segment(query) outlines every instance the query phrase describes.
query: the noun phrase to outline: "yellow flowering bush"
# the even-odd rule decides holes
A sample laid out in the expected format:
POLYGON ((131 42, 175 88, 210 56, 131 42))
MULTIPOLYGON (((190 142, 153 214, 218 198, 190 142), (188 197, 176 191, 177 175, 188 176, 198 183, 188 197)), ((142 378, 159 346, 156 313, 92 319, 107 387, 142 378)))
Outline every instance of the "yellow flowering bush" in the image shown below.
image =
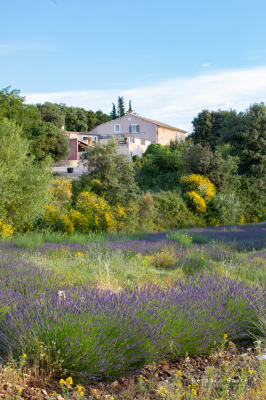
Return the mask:
POLYGON ((187 195, 190 200, 191 205, 197 213, 205 213, 207 209, 207 207, 204 199, 195 191, 190 191, 186 193, 188 194, 187 195))
POLYGON ((117 222, 111 206, 102 198, 93 193, 86 192, 82 192, 77 199, 76 208, 83 216, 86 222, 86 229, 97 231, 96 230, 102 231, 109 230, 113 230, 117 228, 117 222))
POLYGON ((12 224, 7 223, 3 223, 1 219, 0 220, 0 237, 5 238, 9 238, 11 237, 13 233, 13 229, 11 225, 12 224))
POLYGON ((215 186, 208 178, 198 174, 193 174, 191 175, 186 175, 182 176, 180 180, 181 184, 188 187, 190 191, 194 191, 196 192, 203 197, 206 201, 210 201, 213 197, 215 193, 215 186))
POLYGON ((72 183, 70 180, 63 178, 58 178, 54 180, 52 184, 52 190, 53 196, 55 200, 62 204, 66 203, 70 201, 72 196, 72 183))
POLYGON ((215 186, 208 178, 198 174, 193 174, 189 175, 185 175, 181 177, 180 182, 187 190, 186 195, 191 207, 198 213, 205 213, 207 209, 207 205, 212 199, 215 194, 215 186))
POLYGON ((48 205, 46 208, 46 213, 44 217, 44 222, 48 223, 52 229, 56 231, 56 230, 68 233, 69 234, 73 234, 75 231, 75 227, 68 213, 66 213, 59 208, 58 206, 54 206, 48 205))
POLYGON ((238 222, 242 225, 245 224, 246 220, 245 216, 243 215, 240 216, 240 221, 238 222))

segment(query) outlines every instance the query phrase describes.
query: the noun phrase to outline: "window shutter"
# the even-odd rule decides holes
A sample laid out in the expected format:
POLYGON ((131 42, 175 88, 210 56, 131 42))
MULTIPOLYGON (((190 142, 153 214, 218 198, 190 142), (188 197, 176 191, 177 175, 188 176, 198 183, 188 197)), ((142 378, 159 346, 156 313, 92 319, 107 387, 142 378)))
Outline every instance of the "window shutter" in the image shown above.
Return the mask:
POLYGON ((129 133, 132 133, 132 125, 130 125, 129 128, 129 133))
POLYGON ((137 133, 139 133, 139 125, 136 126, 137 133))

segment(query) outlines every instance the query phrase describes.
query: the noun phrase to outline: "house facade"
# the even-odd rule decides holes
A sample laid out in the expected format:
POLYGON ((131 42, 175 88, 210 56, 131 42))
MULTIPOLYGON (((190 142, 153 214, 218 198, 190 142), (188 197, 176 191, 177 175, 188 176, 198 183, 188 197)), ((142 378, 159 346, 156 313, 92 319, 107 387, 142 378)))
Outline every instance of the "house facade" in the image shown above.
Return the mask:
POLYGON ((84 163, 83 156, 86 151, 88 147, 88 144, 83 141, 82 141, 75 137, 76 138, 69 138, 70 152, 68 159, 62 159, 58 161, 57 160, 56 167, 77 167, 83 164, 84 163))
POLYGON ((148 141, 151 143, 158 143, 164 145, 168 145, 171 141, 180 140, 178 141, 185 140, 185 135, 187 132, 181 129, 157 121, 142 117, 134 113, 128 113, 124 116, 97 126, 87 133, 91 136, 98 136, 99 142, 110 137, 114 137, 118 139, 126 137, 129 142, 131 138, 136 138, 148 141))

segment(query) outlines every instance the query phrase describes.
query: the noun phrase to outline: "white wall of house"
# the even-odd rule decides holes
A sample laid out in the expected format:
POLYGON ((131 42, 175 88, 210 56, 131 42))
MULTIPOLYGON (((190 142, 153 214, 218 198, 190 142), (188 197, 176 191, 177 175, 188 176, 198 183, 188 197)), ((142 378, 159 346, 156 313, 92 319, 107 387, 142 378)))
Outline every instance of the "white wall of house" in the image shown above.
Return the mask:
POLYGON ((91 134, 80 132, 71 132, 67 131, 66 134, 67 134, 69 138, 77 138, 82 141, 86 143, 88 143, 88 139, 90 136, 91 140, 91 143, 98 142, 99 140, 97 135, 91 134))
MULTIPOLYGON (((147 140, 139 138, 136 138, 132 136, 128 136, 126 141, 124 140, 117 140, 118 145, 120 153, 124 154, 131 158, 135 155, 137 155, 142 158, 143 153, 144 153, 151 142, 147 140)), ((110 139, 100 139, 100 144, 106 145, 110 139)))

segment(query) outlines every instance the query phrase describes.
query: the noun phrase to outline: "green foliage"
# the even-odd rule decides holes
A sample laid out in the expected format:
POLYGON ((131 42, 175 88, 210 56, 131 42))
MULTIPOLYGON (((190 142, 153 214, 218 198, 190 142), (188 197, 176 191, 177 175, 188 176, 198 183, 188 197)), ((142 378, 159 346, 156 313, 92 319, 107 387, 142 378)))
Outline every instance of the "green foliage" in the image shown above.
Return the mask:
POLYGON ((27 223, 29 224, 44 213, 49 196, 49 189, 51 182, 51 169, 48 160, 36 164, 33 157, 29 155, 29 142, 23 137, 20 129, 13 123, 8 121, 4 121, 0 123, 0 146, 1 150, 0 155, 0 218, 4 221, 9 221, 13 227, 17 230, 21 229, 27 223))
POLYGON ((224 125, 222 132, 223 136, 222 137, 223 142, 230 143, 232 147, 232 155, 238 156, 240 161, 239 170, 240 174, 252 177, 260 178, 262 176, 266 177, 266 107, 264 103, 259 103, 261 104, 253 103, 246 112, 239 113, 233 126, 231 119, 227 124, 224 125))
POLYGON ((119 117, 121 117, 125 115, 125 104, 124 104, 125 102, 123 96, 118 96, 118 106, 117 108, 118 112, 117 112, 119 117))
POLYGON ((58 104, 54 104, 49 102, 45 102, 44 104, 39 104, 41 103, 36 104, 37 107, 40 111, 42 118, 45 122, 49 122, 54 124, 57 128, 61 128, 61 126, 65 124, 65 117, 63 111, 61 111, 60 107, 58 104))
POLYGON ((67 158, 70 153, 69 143, 67 138, 62 130, 57 128, 54 124, 50 123, 46 123, 42 121, 31 121, 33 122, 24 128, 24 134, 26 138, 30 140, 30 146, 29 148, 31 152, 39 162, 43 160, 50 155, 55 162, 63 158, 67 158))
POLYGON ((168 240, 172 240, 177 242, 178 243, 183 247, 185 248, 190 246, 193 244, 192 241, 192 237, 186 233, 180 232, 173 232, 168 235, 168 240))
POLYGON ((230 224, 234 224, 239 222, 241 212, 240 205, 239 201, 238 201, 234 192, 227 193, 219 193, 215 194, 212 200, 207 209, 207 213, 206 218, 209 222, 210 225, 215 224, 223 224, 221 225, 230 224))
POLYGON ((187 209, 186 205, 181 197, 176 193, 170 191, 166 192, 162 192, 153 194, 154 206, 156 211, 155 224, 158 230, 161 230, 169 228, 184 228, 190 226, 201 225, 202 223, 199 217, 194 217, 192 213, 187 209))
POLYGON ((102 146, 98 144, 89 148, 86 154, 89 164, 92 169, 83 180, 83 185, 90 184, 92 180, 97 179, 102 186, 99 194, 102 196, 112 205, 120 204, 125 205, 131 202, 135 203, 137 200, 137 186, 134 180, 134 171, 133 164, 126 155, 119 153, 118 146, 115 141, 109 141, 106 145, 102 146))
POLYGON ((213 153, 209 145, 196 144, 190 147, 187 153, 187 161, 190 171, 194 174, 199 174, 209 178, 212 183, 214 184, 218 191, 220 191, 224 189, 226 185, 226 181, 227 177, 225 173, 225 163, 220 153, 213 153))
POLYGON ((193 126, 193 132, 190 136, 196 145, 200 143, 204 145, 209 144, 214 152, 215 147, 219 144, 220 138, 222 134, 221 130, 225 121, 228 119, 235 118, 236 112, 231 110, 229 111, 224 111, 220 110, 216 111, 203 110, 192 122, 193 126))
POLYGON ((158 153, 164 149, 164 146, 160 144, 151 143, 147 148, 143 155, 143 157, 147 157, 149 155, 154 155, 158 153))
POLYGON ((112 110, 110 114, 111 121, 112 120, 113 120, 117 118, 118 118, 118 117, 115 105, 116 104, 112 103, 112 110))
POLYGON ((170 151, 170 149, 159 144, 150 144, 144 154, 141 168, 136 172, 136 181, 143 190, 151 189, 156 190, 164 190, 177 189, 179 185, 178 184, 178 176, 180 157, 180 153, 178 150, 170 151))
MULTIPOLYGON (((97 120, 96 125, 102 124, 107 122, 110 121, 110 118, 108 114, 104 113, 100 110, 98 110, 97 112, 96 110, 95 117, 96 115, 98 122, 97 120)), ((91 129, 93 129, 89 127, 89 131, 91 129)))

